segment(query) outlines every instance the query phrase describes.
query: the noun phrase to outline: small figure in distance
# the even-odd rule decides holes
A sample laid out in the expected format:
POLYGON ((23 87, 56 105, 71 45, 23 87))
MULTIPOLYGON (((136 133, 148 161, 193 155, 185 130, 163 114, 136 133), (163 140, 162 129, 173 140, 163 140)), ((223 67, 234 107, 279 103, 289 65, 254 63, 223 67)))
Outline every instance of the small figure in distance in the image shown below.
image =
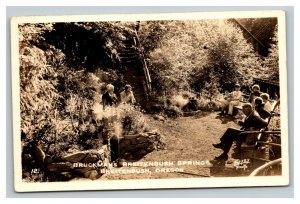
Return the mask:
POLYGON ((125 87, 125 88, 120 94, 121 103, 127 103, 134 104, 136 102, 132 89, 131 85, 127 84, 125 87))
POLYGON ((233 108, 234 106, 238 106, 240 105, 240 101, 242 94, 242 92, 240 90, 240 84, 236 83, 238 84, 235 84, 235 90, 227 95, 225 98, 225 102, 224 100, 221 109, 221 114, 225 114, 224 112, 228 107, 228 111, 227 113, 228 115, 232 115, 233 113, 233 108))

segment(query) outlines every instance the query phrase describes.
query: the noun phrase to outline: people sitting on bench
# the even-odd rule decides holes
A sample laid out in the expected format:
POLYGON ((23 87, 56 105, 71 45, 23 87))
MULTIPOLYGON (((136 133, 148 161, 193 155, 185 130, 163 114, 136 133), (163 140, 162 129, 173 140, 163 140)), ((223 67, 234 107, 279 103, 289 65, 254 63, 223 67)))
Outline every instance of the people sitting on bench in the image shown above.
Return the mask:
POLYGON ((222 160, 226 161, 228 158, 228 153, 234 141, 242 142, 246 140, 247 136, 246 134, 239 134, 244 131, 251 130, 258 130, 267 126, 268 124, 266 120, 262 119, 258 113, 254 110, 252 105, 249 103, 247 103, 243 105, 242 110, 246 117, 243 122, 238 123, 241 127, 241 129, 229 128, 226 131, 220 139, 221 142, 217 144, 213 144, 214 148, 218 148, 223 150, 223 153, 215 158, 217 160, 222 160))
POLYGON ((232 92, 228 94, 229 95, 225 97, 225 102, 224 100, 221 109, 221 114, 225 114, 224 110, 225 111, 228 108, 227 114, 230 115, 234 114, 233 113, 233 107, 235 106, 239 106, 241 97, 242 96, 242 92, 240 90, 240 86, 239 84, 235 84, 235 90, 232 92))

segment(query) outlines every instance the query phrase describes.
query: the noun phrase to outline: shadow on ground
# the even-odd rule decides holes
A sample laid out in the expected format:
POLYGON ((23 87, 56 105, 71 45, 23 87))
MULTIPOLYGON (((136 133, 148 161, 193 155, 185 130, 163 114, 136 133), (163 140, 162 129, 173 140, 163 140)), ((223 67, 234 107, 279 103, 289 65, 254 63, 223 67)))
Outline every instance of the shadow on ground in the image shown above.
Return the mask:
POLYGON ((235 117, 230 115, 217 115, 216 118, 217 119, 221 120, 221 124, 226 124, 230 122, 234 122, 237 123, 238 118, 235 117))

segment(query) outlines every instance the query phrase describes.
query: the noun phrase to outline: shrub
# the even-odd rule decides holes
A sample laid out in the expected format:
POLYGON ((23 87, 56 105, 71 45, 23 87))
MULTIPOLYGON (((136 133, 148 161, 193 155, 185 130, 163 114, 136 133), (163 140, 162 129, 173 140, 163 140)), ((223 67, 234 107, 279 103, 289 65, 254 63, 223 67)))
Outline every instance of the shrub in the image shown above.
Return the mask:
MULTIPOLYGON (((180 90, 192 90, 196 92, 200 92, 204 89, 205 83, 210 83, 210 78, 215 78, 219 88, 226 89, 227 86, 232 85, 232 83, 241 82, 245 85, 250 85, 254 76, 262 72, 263 68, 261 59, 254 51, 250 44, 245 39, 241 30, 231 22, 227 20, 199 20, 195 21, 182 21, 158 22, 155 26, 151 24, 150 28, 155 27, 155 32, 160 35, 158 39, 160 43, 155 42, 156 47, 149 49, 149 68, 155 84, 160 84, 156 87, 159 94, 171 95, 176 93, 180 90)), ((146 39, 152 39, 142 36, 146 39)))

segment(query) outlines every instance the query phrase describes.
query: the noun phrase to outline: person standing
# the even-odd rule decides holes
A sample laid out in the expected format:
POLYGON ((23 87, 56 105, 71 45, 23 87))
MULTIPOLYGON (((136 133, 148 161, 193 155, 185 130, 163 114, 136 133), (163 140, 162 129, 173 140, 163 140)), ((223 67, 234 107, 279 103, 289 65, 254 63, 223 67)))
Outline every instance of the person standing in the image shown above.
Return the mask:
POLYGON ((108 84, 106 87, 106 91, 102 96, 102 102, 103 108, 104 110, 106 106, 112 106, 117 102, 117 98, 114 92, 114 86, 112 84, 108 84))
POLYGON ((124 91, 123 91, 120 93, 121 103, 127 103, 134 104, 136 101, 133 93, 132 88, 128 83, 125 87, 124 91))

